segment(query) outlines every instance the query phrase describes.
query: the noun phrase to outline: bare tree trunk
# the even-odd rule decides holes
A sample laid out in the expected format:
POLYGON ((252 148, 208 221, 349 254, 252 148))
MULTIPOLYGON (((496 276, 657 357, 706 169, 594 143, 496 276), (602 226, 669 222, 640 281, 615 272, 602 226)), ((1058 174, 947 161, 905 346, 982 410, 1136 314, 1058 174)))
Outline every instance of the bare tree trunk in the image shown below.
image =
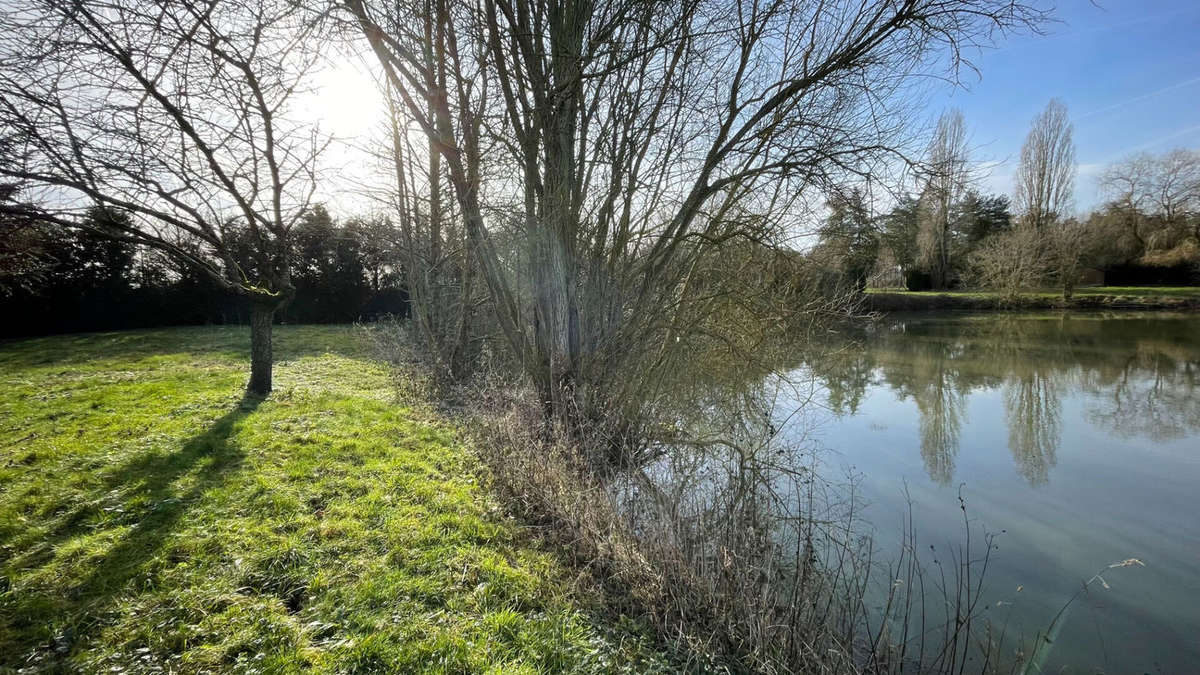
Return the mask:
MULTIPOLYGON (((890 124, 861 125, 865 115, 887 112, 872 98, 845 98, 844 93, 861 90, 864 76, 888 89, 945 46, 983 45, 995 29, 1038 24, 1042 13, 1008 0, 908 0, 902 3, 808 3, 792 0, 730 13, 722 3, 599 3, 590 0, 460 3, 443 0, 403 3, 342 0, 381 64, 392 95, 424 133, 427 152, 440 154, 444 176, 453 191, 474 261, 515 359, 534 382, 548 413, 567 418, 576 404, 607 405, 609 392, 641 368, 630 346, 652 343, 677 297, 674 276, 705 251, 736 239, 766 242, 799 205, 798 191, 853 176, 866 177, 885 154, 907 151, 890 124), (798 39, 780 44, 774 36, 795 33, 798 39), (592 297, 601 288, 612 297, 592 297)), ((966 171, 965 141, 959 120, 958 138, 951 170, 966 171)))
POLYGON ((0 128, 30 150, 19 161, 0 164, 0 176, 19 175, 33 186, 54 186, 57 204, 47 204, 38 219, 64 227, 78 227, 77 207, 86 204, 121 210, 135 217, 105 235, 160 251, 251 303, 252 364, 248 395, 266 395, 272 388, 271 320, 291 298, 290 233, 310 210, 319 171, 318 158, 328 141, 296 106, 295 95, 304 90, 319 61, 302 3, 247 2, 195 3, 105 3, 47 0, 0 13, 0 71, 0 128), (38 46, 48 40, 56 46, 51 53, 38 46))
POLYGON ((251 301, 250 314, 251 338, 251 374, 247 389, 248 394, 256 396, 266 396, 271 392, 273 360, 272 343, 272 327, 274 315, 277 309, 276 305, 251 301))
POLYGON ((965 124, 961 112, 951 109, 939 119, 936 131, 930 147, 928 161, 933 172, 926 189, 932 202, 930 215, 933 219, 925 236, 918 239, 934 288, 940 290, 948 288, 952 269, 951 252, 950 248, 952 235, 951 219, 953 210, 961 200, 971 180, 970 164, 965 124))
POLYGON ((450 357, 450 365, 452 374, 456 377, 463 377, 467 371, 466 359, 470 341, 469 329, 470 323, 470 317, 473 312, 472 304, 473 280, 472 267, 469 261, 470 251, 464 251, 460 257, 459 271, 460 279, 459 311, 457 315, 458 322, 450 357))

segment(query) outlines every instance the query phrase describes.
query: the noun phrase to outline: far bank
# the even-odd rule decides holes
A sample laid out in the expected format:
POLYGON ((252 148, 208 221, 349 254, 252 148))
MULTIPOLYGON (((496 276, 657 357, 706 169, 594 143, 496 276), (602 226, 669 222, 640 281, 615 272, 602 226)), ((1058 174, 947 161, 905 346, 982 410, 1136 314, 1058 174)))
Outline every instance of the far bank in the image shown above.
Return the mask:
POLYGON ((1036 309, 1085 310, 1200 311, 1200 287, 1171 287, 1146 286, 1142 287, 1090 287, 1077 289, 1071 299, 1064 299, 1059 291, 1031 291, 1012 297, 989 291, 908 291, 883 289, 867 291, 863 301, 865 310, 879 312, 959 310, 985 311, 990 310, 1036 309))

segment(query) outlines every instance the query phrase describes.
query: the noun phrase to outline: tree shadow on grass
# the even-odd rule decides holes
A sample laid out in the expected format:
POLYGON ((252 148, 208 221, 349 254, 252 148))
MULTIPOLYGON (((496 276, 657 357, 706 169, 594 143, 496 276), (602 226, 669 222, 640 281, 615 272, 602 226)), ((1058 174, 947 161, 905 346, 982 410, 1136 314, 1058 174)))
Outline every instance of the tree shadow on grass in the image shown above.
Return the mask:
MULTIPOLYGON (((124 514, 108 527, 133 524, 126 534, 89 566, 90 571, 83 580, 64 589, 53 615, 47 615, 44 599, 32 598, 18 603, 11 627, 24 634, 17 644, 1 649, 0 670, 6 665, 5 660, 40 651, 53 663, 71 652, 74 645, 82 644, 123 593, 137 593, 136 580, 159 553, 188 510, 210 490, 226 480, 240 464, 245 452, 231 440, 238 424, 258 407, 262 399, 247 396, 232 410, 215 421, 207 430, 185 441, 177 451, 168 454, 148 453, 110 469, 98 492, 105 495, 119 490, 124 514), (56 632, 48 644, 45 640, 47 627, 56 632), (187 477, 186 488, 178 489, 175 483, 187 477)), ((54 563, 54 544, 48 541, 37 561, 26 559, 13 567, 26 569, 54 563)), ((48 539, 62 541, 88 529, 79 519, 70 519, 68 523, 48 539)))

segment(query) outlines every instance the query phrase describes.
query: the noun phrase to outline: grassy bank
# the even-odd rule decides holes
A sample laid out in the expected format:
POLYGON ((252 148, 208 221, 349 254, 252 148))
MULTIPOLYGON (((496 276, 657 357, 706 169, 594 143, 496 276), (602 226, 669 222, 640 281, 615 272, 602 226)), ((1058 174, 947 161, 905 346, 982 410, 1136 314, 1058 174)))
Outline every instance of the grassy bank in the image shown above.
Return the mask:
POLYGON ((885 311, 1028 309, 1069 309, 1092 310, 1119 309, 1186 311, 1200 311, 1200 287, 1085 287, 1077 290, 1069 302, 1063 299, 1060 291, 1050 290, 1026 292, 1015 298, 1006 298, 996 293, 981 291, 936 291, 918 292, 884 289, 871 289, 865 296, 866 308, 873 311, 885 311))
POLYGON ((638 631, 601 622, 567 581, 567 572, 499 509, 475 474, 476 461, 447 427, 393 401, 389 370, 370 357, 353 328, 283 327, 277 332, 277 392, 264 402, 242 399, 249 339, 241 328, 197 328, 45 338, 0 345, 0 673, 22 669, 71 672, 527 672, 652 670, 659 666, 638 631))

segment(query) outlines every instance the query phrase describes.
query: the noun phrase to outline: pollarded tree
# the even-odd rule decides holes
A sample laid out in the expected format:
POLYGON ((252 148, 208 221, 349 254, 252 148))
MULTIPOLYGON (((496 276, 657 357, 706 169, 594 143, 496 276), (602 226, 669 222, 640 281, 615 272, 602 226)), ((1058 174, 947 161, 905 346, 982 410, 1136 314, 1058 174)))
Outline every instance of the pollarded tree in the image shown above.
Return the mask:
POLYGON ((91 206, 123 210, 134 217, 114 236, 162 251, 250 301, 252 368, 247 392, 265 395, 272 387, 271 329, 274 313, 294 295, 289 259, 291 230, 305 212, 315 187, 317 157, 322 146, 310 122, 294 117, 291 108, 314 61, 305 16, 295 3, 278 0, 171 0, 153 3, 117 3, 81 0, 35 0, 3 9, 0 18, 0 124, 18 140, 22 162, 0 166, 0 175, 24 182, 41 219, 67 227, 87 227, 81 215, 91 206), (239 259, 233 242, 248 243, 249 260, 239 259))
POLYGON ((590 0, 430 0, 408 3, 343 0, 343 4, 380 63, 398 107, 428 139, 428 151, 441 155, 480 277, 488 288, 503 336, 539 391, 548 412, 560 418, 613 411, 612 384, 657 383, 654 371, 678 364, 666 355, 687 349, 692 301, 705 295, 693 274, 698 260, 732 240, 773 241, 804 212, 802 197, 878 173, 908 153, 906 94, 916 75, 957 67, 965 50, 989 42, 997 32, 1038 22, 1043 13, 1009 0, 908 0, 867 3, 844 0, 823 3, 710 0, 594 2, 590 0), (495 238, 505 230, 523 249, 504 260, 495 238))

